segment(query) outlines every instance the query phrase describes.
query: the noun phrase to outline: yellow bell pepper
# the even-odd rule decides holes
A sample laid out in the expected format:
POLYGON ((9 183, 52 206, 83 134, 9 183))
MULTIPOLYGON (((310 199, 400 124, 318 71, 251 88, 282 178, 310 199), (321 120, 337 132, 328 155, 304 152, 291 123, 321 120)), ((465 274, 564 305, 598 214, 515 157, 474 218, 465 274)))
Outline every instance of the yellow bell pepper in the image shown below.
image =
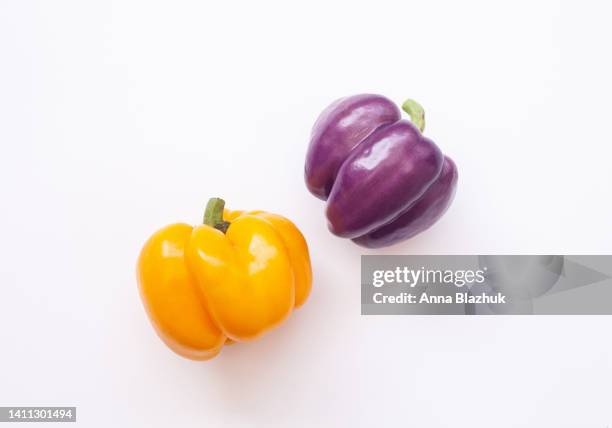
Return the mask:
POLYGON ((218 354, 225 343, 246 341, 257 337, 278 325, 297 307, 304 303, 309 294, 312 280, 310 260, 306 241, 294 224, 284 217, 260 211, 225 211, 223 199, 213 198, 208 202, 203 224, 195 227, 185 224, 172 224, 158 231, 144 245, 138 261, 138 280, 141 298, 152 323, 161 339, 175 352, 185 357, 197 360, 206 360, 218 354))

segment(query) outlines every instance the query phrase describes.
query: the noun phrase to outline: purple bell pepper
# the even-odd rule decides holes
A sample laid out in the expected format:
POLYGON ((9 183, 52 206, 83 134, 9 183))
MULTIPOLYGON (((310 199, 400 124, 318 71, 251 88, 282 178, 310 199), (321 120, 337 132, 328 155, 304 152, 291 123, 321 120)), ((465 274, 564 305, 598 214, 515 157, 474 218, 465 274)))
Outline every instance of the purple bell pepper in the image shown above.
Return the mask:
POLYGON ((391 100, 379 95, 363 94, 340 99, 330 105, 318 118, 313 128, 305 165, 305 181, 310 192, 327 203, 326 214, 330 231, 338 236, 348 238, 360 245, 372 248, 385 247, 407 239, 429 228, 444 214, 454 197, 458 176, 456 165, 430 140, 421 134, 424 128, 424 113, 422 107, 411 99, 401 106, 410 116, 412 121, 402 120, 400 110, 391 100))

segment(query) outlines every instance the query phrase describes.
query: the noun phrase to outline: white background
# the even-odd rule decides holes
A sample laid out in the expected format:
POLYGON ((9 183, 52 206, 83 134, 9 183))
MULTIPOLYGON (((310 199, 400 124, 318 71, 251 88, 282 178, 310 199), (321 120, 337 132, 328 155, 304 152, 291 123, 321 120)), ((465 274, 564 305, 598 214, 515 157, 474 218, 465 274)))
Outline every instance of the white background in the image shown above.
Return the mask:
POLYGON ((612 253, 612 171, 610 9, 606 1, 324 1, 294 2, 0 1, 0 405, 77 405, 79 427, 363 426, 440 427, 604 427, 612 425, 609 397, 612 380, 611 317, 360 317, 359 255, 373 253, 327 233, 322 203, 307 192, 303 182, 303 161, 312 124, 322 108, 338 97, 363 92, 383 93, 398 103, 411 96, 426 106, 428 135, 459 165, 460 182, 454 204, 439 224, 410 241, 376 253, 394 254, 463 253, 612 253), (228 348, 215 360, 201 363, 180 359, 164 347, 149 324, 136 291, 135 262, 142 243, 160 226, 179 221, 198 223, 208 197, 223 196, 231 208, 264 209, 291 217, 309 241, 315 274, 312 297, 287 323, 261 340, 228 348))

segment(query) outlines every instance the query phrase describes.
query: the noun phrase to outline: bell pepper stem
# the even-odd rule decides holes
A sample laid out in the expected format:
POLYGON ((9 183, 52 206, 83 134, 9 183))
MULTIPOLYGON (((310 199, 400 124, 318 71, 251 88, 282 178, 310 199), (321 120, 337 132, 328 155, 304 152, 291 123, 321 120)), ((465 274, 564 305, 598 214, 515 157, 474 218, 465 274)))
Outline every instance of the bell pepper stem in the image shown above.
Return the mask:
POLYGON ((229 222, 223 220, 223 214, 225 202, 222 198, 211 198, 208 202, 205 211, 203 221, 204 224, 219 230, 224 233, 226 232, 230 224, 229 222))
POLYGON ((407 99, 402 105, 402 109, 409 115, 413 124, 414 124, 422 133, 425 127, 425 119, 424 110, 422 106, 416 101, 411 99, 407 99))

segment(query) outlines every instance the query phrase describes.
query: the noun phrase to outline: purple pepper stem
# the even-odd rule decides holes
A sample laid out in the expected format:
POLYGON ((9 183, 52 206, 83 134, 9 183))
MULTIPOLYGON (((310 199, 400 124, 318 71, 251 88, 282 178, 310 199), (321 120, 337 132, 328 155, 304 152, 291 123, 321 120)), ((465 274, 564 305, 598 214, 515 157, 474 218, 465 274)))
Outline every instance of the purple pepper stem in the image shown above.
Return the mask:
POLYGON ((407 99, 402 105, 402 109, 409 115, 413 124, 418 128, 421 133, 424 131, 425 125, 425 120, 424 109, 419 103, 412 99, 407 99))

